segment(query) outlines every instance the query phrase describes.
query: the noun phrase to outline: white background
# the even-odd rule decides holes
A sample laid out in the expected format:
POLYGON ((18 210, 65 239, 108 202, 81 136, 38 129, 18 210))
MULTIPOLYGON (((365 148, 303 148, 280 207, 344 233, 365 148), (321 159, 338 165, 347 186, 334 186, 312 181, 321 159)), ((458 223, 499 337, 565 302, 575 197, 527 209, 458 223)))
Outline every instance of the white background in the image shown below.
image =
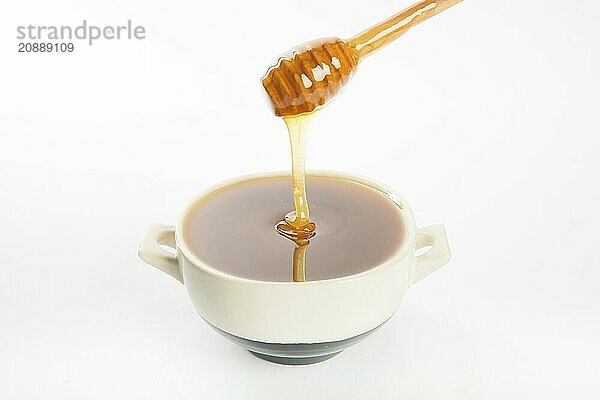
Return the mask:
POLYGON ((600 87, 600 8, 595 1, 467 1, 419 26, 387 48, 364 61, 345 93, 316 118, 309 144, 308 167, 359 173, 394 187, 410 202, 419 225, 445 223, 454 253, 452 263, 409 290, 399 311, 382 330, 327 363, 302 368, 277 366, 258 359, 226 341, 199 319, 180 284, 136 259, 136 248, 150 222, 174 223, 184 205, 196 193, 220 180, 248 173, 290 168, 284 123, 273 116, 263 102, 259 79, 276 56, 302 41, 330 35, 348 37, 409 5, 407 0, 260 2, 141 1, 11 0, 3 3, 0 19, 0 399, 93 399, 370 398, 447 399, 598 398, 600 394, 600 245, 600 115, 598 111, 600 87), (118 25, 130 20, 147 28, 144 41, 97 41, 92 47, 78 41, 72 54, 17 54, 17 25, 79 25, 84 18, 94 25, 118 25))

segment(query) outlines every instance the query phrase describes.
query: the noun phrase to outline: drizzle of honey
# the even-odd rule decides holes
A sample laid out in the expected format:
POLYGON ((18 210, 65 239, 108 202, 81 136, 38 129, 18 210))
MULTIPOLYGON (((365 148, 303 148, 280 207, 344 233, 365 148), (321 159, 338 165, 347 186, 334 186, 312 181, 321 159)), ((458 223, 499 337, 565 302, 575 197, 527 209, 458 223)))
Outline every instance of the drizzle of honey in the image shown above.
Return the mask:
POLYGON ((276 226, 278 233, 294 242, 295 246, 293 257, 293 281, 302 282, 306 280, 306 252, 311 238, 316 235, 315 225, 310 219, 310 213, 306 191, 305 174, 305 165, 306 147, 308 136, 308 126, 315 112, 284 118, 288 130, 292 159, 292 191, 295 209, 287 214, 276 226))
POLYGON ((306 253, 308 246, 310 242, 308 240, 296 242, 296 246, 293 253, 293 259, 292 263, 293 273, 293 282, 302 282, 306 281, 306 253))
POLYGON ((316 233, 315 223, 311 222, 305 182, 305 157, 309 123, 314 113, 335 97, 348 82, 356 69, 360 60, 389 44, 412 27, 463 0, 422 0, 348 40, 329 38, 308 42, 296 48, 289 56, 280 58, 276 64, 268 70, 262 82, 273 106, 274 113, 283 118, 288 130, 292 156, 292 189, 295 211, 288 213, 276 226, 277 231, 283 236, 293 241, 296 245, 293 255, 293 280, 299 282, 306 280, 306 252, 312 238, 316 233))
POLYGON ((310 221, 310 214, 306 192, 305 177, 305 169, 306 147, 308 136, 308 126, 314 113, 283 118, 288 130, 292 159, 292 189, 295 208, 295 214, 286 216, 286 220, 293 228, 300 229, 306 226, 310 221))

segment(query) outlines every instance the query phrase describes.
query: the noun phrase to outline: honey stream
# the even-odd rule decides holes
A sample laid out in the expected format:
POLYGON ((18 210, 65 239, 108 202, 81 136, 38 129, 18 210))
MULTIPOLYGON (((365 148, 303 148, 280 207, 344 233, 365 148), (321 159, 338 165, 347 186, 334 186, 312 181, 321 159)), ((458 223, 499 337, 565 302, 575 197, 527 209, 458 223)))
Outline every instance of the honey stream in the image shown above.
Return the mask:
POLYGON ((292 190, 295 209, 286 215, 283 220, 277 223, 276 228, 280 234, 294 242, 296 246, 293 253, 293 281, 298 282, 306 281, 306 252, 311 238, 316 234, 315 225, 310 219, 310 213, 306 191, 305 171, 306 146, 308 138, 308 126, 315 113, 312 113, 283 118, 286 124, 289 136, 292 160, 292 190))
POLYGON ((423 0, 396 14, 348 40, 333 38, 310 42, 298 47, 290 56, 281 58, 276 65, 269 69, 263 80, 263 85, 272 102, 274 113, 284 118, 289 134, 292 157, 292 187, 295 211, 289 213, 276 226, 277 232, 296 243, 293 258, 293 281, 306 281, 306 252, 311 239, 316 233, 315 224, 311 221, 305 181, 305 157, 309 122, 314 114, 337 94, 349 80, 360 60, 389 44, 417 24, 462 1, 463 0, 423 0))

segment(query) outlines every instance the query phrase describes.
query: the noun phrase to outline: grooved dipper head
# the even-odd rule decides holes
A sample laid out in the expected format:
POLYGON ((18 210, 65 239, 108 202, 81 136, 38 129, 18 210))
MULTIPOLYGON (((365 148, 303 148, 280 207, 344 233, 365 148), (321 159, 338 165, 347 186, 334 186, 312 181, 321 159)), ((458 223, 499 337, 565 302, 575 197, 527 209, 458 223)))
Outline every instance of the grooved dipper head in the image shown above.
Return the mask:
POLYGON ((280 57, 275 65, 269 68, 262 80, 262 84, 271 102, 275 115, 283 117, 309 113, 324 105, 335 97, 349 80, 358 64, 358 56, 355 51, 339 38, 326 38, 309 42, 295 48, 287 55, 280 57))

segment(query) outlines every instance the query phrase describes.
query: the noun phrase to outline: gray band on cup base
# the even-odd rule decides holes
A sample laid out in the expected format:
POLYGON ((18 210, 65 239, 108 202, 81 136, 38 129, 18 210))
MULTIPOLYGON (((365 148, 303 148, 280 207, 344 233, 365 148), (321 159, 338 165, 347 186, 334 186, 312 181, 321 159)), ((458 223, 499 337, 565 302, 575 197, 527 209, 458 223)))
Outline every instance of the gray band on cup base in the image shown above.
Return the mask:
POLYGON ((251 340, 231 334, 220 329, 209 323, 209 325, 219 333, 231 341, 246 349, 252 354, 259 358, 275 363, 289 365, 306 365, 321 362, 329 359, 337 355, 347 348, 357 343, 376 330, 384 324, 385 322, 375 328, 363 333, 343 340, 326 342, 310 343, 270 343, 251 340))

